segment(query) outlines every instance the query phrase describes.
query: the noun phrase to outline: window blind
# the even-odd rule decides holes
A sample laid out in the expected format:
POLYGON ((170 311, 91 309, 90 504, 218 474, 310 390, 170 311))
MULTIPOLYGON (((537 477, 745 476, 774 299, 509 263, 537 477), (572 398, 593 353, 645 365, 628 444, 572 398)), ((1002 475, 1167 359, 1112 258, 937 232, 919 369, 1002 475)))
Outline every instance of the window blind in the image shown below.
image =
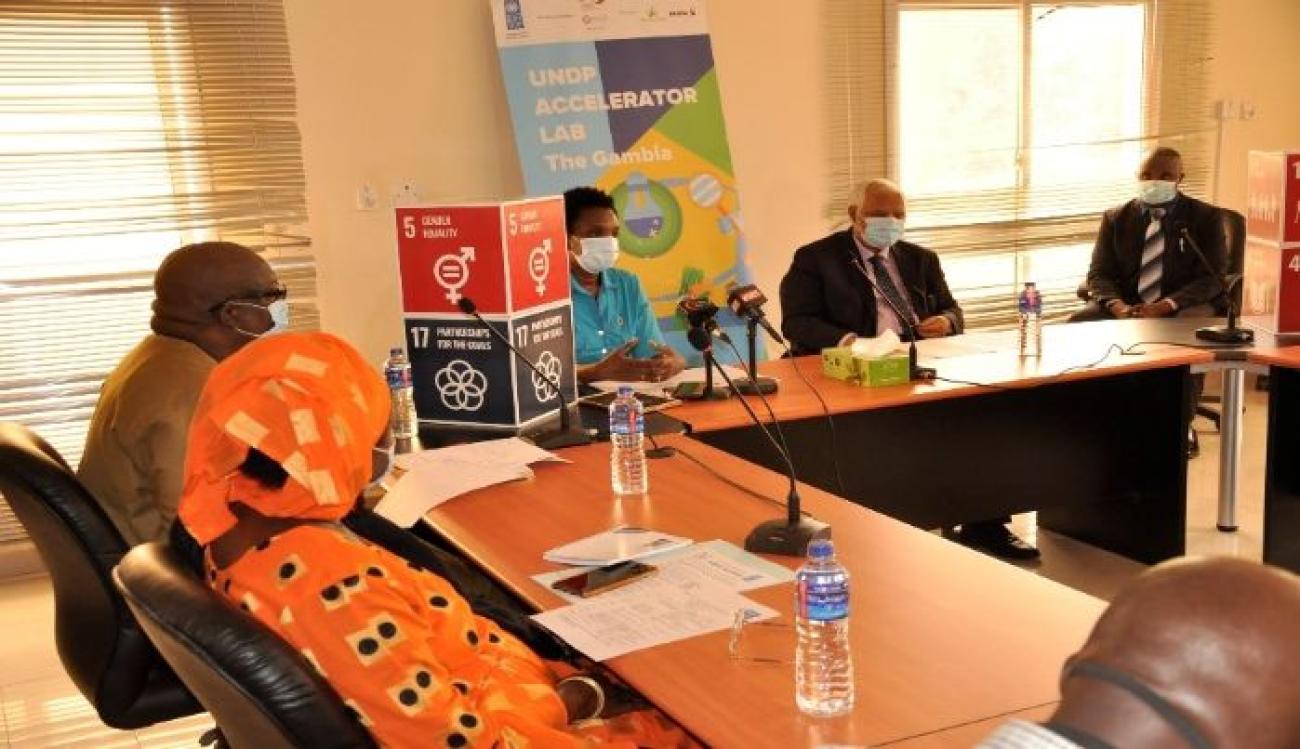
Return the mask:
MULTIPOLYGON (((295 328, 317 326, 315 263, 305 235, 305 182, 295 112, 295 89, 281 0, 30 0, 0 4, 0 419, 30 425, 75 466, 103 378, 148 331, 153 271, 165 254, 185 243, 215 239, 240 242, 262 253, 289 288, 295 328)), ((0 543, 25 537, 7 505, 0 504, 0 543)))
POLYGON ((1205 198, 1215 170, 1216 124, 1208 97, 1212 19, 1208 0, 1143 0, 1040 3, 1027 0, 828 0, 825 54, 832 204, 827 206, 827 219, 841 222, 851 185, 881 174, 900 182, 908 198, 908 238, 943 254, 945 271, 972 327, 996 327, 1015 321, 1014 299, 1022 281, 1038 282, 1049 317, 1060 317, 1081 305, 1074 292, 1085 273, 1101 212, 1132 197, 1141 155, 1157 143, 1181 150, 1187 175, 1184 191, 1205 198))

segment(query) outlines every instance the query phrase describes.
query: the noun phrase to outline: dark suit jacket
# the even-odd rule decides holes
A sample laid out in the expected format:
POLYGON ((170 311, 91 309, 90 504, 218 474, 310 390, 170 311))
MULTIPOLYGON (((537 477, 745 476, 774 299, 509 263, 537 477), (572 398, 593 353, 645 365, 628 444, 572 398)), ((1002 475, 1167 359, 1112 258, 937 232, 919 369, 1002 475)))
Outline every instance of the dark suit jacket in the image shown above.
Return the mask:
MULTIPOLYGON (((1219 209, 1181 193, 1164 218, 1165 251, 1161 285, 1162 297, 1172 299, 1181 309, 1212 302, 1222 293, 1221 278, 1226 262, 1225 238, 1219 209), (1214 268, 1212 273, 1185 242, 1181 232, 1185 226, 1214 268)), ((1136 199, 1105 212, 1098 234, 1087 279, 1087 283, 1091 298, 1103 305, 1119 298, 1130 305, 1142 302, 1138 294, 1138 282, 1149 217, 1140 201, 1136 199)))
MULTIPOLYGON (((791 341, 795 354, 817 353, 822 349, 836 346, 848 332, 863 336, 876 336, 876 299, 871 286, 851 261, 861 256, 849 230, 843 230, 796 250, 791 267, 781 282, 782 332, 791 341)), ((936 315, 948 317, 956 334, 963 330, 963 313, 950 292, 936 253, 914 244, 901 240, 890 249, 914 311, 921 320, 936 315)))

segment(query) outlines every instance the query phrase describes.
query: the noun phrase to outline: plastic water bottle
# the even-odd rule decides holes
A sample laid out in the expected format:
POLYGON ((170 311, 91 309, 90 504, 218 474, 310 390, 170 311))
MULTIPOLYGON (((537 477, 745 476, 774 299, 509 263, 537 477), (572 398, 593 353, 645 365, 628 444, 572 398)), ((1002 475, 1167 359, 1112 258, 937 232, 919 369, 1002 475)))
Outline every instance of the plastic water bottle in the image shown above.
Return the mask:
POLYGON ((644 406, 630 387, 620 386, 617 392, 617 396, 610 406, 611 474, 612 489, 616 496, 644 496, 648 491, 648 474, 644 449, 644 406))
POLYGON ((1018 300, 1019 322, 1019 352, 1021 357, 1042 357, 1042 300, 1041 295, 1034 282, 1026 282, 1018 300))
POLYGON ((409 440, 414 438, 417 431, 417 418, 414 405, 411 365, 402 347, 393 347, 385 364, 384 371, 392 402, 391 425, 395 439, 409 440))
POLYGON ((848 571, 836 561, 833 544, 828 539, 815 539, 808 545, 808 560, 796 573, 795 617, 797 640, 795 664, 796 701, 801 712, 818 717, 829 717, 844 714, 852 710, 854 699, 854 678, 851 652, 848 634, 850 606, 848 571))

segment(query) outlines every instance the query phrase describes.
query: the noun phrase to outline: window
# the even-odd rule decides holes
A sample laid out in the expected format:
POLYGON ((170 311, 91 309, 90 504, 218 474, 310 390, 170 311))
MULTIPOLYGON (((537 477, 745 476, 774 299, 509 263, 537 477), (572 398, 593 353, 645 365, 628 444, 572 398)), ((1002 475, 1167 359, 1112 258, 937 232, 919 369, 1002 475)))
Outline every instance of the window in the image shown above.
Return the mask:
MULTIPOLYGON (((162 257, 182 244, 216 238, 239 242, 260 250, 290 287, 296 323, 312 326, 316 319, 314 262, 301 228, 305 222, 304 183, 283 14, 279 0, 230 0, 226 2, 36 0, 0 9, 0 328, 0 419, 30 425, 75 466, 102 380, 124 354, 149 331, 152 274, 162 257)), ((22 538, 21 529, 6 507, 0 505, 0 542, 22 538)))
POLYGON ((1038 3, 1025 1, 877 0, 868 3, 828 0, 833 50, 842 45, 881 65, 852 63, 848 53, 832 51, 827 57, 831 101, 832 189, 842 197, 852 182, 881 174, 893 175, 909 197, 908 237, 943 254, 946 275, 972 326, 996 326, 1014 321, 1014 299, 1022 281, 1035 281, 1043 291, 1048 315, 1062 315, 1080 304, 1074 293, 1086 272, 1101 211, 1133 196, 1135 175, 1143 153, 1157 142, 1183 150, 1188 174, 1187 189, 1195 194, 1209 184, 1214 140, 1206 103, 1208 12, 1205 0, 1145 0, 1038 3), (861 162, 839 167, 845 143, 861 162))

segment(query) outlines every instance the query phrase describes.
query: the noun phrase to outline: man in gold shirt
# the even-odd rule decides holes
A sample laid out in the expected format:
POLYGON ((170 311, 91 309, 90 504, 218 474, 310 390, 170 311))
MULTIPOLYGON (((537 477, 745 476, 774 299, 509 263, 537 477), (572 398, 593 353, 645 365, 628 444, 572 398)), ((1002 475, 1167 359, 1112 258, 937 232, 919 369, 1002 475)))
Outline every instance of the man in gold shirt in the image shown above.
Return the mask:
POLYGON ((78 476, 99 502, 130 545, 167 538, 182 489, 185 446, 190 419, 208 375, 217 362, 258 336, 288 327, 286 292, 268 263, 250 249, 233 243, 210 242, 186 246, 168 255, 155 275, 152 332, 121 361, 105 382, 90 426, 78 476))

